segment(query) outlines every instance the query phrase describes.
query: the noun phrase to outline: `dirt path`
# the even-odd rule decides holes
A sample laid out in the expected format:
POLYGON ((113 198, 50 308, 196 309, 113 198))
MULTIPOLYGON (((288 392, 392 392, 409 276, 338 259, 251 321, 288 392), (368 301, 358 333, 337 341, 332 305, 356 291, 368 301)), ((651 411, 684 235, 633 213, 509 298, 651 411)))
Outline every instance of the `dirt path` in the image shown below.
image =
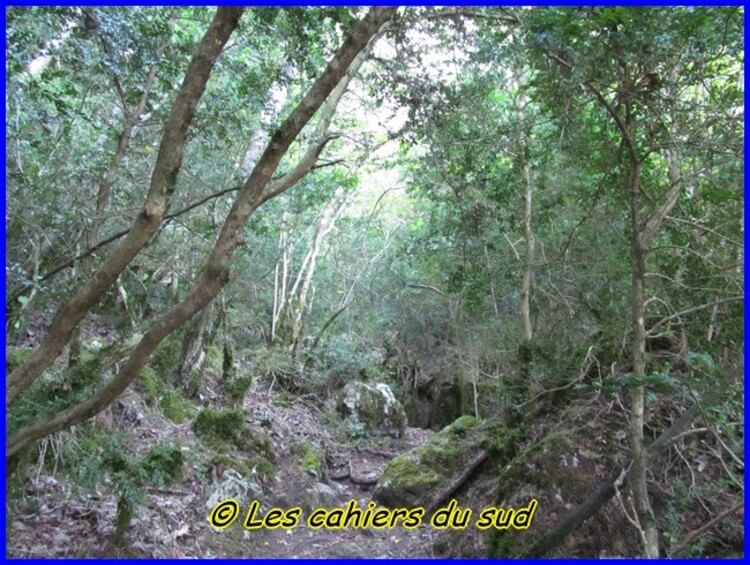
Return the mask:
MULTIPOLYGON (((410 531, 399 525, 392 529, 312 529, 306 525, 307 514, 303 514, 297 527, 288 529, 244 531, 241 518, 223 531, 217 531, 208 524, 208 502, 222 480, 229 476, 206 465, 212 454, 194 435, 189 423, 175 424, 145 406, 137 395, 130 392, 119 401, 104 424, 127 432, 129 448, 138 456, 143 456, 150 446, 163 442, 178 442, 182 447, 186 461, 186 470, 180 483, 164 489, 146 488, 143 499, 132 520, 127 551, 115 550, 110 543, 114 529, 117 501, 107 476, 91 489, 75 485, 47 467, 32 469, 21 497, 15 503, 6 553, 7 557, 106 557, 123 556, 148 558, 181 557, 289 558, 434 557, 431 550, 436 532, 426 524, 410 531)), ((302 444, 324 447, 332 474, 350 466, 356 478, 378 477, 393 456, 423 444, 434 432, 409 427, 402 438, 370 437, 344 443, 334 440, 321 422, 322 414, 314 405, 300 400, 284 404, 265 392, 254 391, 248 398, 244 406, 252 420, 263 423, 277 451, 276 478, 264 485, 257 497, 266 511, 269 507, 290 508, 299 504, 302 485, 310 485, 293 446, 302 444)), ((345 507, 349 500, 355 500, 360 508, 367 508, 374 486, 353 484, 349 478, 329 481, 335 495, 325 508, 345 507)), ((240 490, 235 493, 244 515, 254 495, 240 490)), ((74 432, 67 441, 76 441, 74 432)))
MULTIPOLYGON (((431 550, 432 542, 435 532, 428 526, 423 525, 418 528, 409 530, 399 525, 392 529, 352 528, 333 530, 323 528, 313 529, 306 524, 307 515, 303 515, 298 527, 288 531, 279 529, 266 531, 261 542, 255 545, 256 550, 253 555, 259 557, 312 558, 320 557, 343 558, 355 558, 434 557, 431 550)), ((344 455, 350 457, 352 470, 361 477, 380 476, 391 458, 385 455, 401 453, 424 443, 433 432, 408 427, 404 437, 393 441, 388 452, 369 445, 344 455)), ((345 507, 350 500, 355 500, 359 509, 366 509, 372 498, 373 486, 357 485, 348 480, 332 481, 339 494, 339 507, 345 507)))

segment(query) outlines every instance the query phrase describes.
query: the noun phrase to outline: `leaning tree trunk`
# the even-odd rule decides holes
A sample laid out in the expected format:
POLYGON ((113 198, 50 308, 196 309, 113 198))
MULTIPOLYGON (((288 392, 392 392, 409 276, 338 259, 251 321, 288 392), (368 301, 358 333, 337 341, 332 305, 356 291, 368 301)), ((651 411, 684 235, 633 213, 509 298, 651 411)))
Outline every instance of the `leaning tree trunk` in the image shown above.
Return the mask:
POLYGON ((14 371, 8 378, 6 405, 10 404, 40 376, 54 361, 69 342, 75 329, 86 314, 102 297, 132 260, 149 241, 160 226, 175 189, 177 176, 181 166, 188 130, 215 62, 238 23, 244 9, 237 8, 219 8, 196 51, 170 114, 160 146, 147 197, 142 210, 128 234, 97 270, 88 285, 78 289, 58 310, 45 337, 27 362, 14 371))
MULTIPOLYGON (((229 280, 231 259, 234 251, 242 242, 244 228, 251 214, 262 204, 290 187, 310 171, 326 140, 320 140, 319 146, 311 147, 292 171, 277 181, 271 182, 273 174, 292 143, 347 73, 353 61, 395 12, 397 8, 372 8, 363 19, 351 28, 329 64, 294 110, 271 137, 261 157, 246 182, 240 190, 201 273, 184 300, 158 318, 133 349, 129 357, 112 380, 86 401, 22 429, 8 439, 6 447, 6 460, 31 442, 90 418, 105 408, 126 389, 137 376, 161 341, 214 299, 229 280)), ((151 210, 164 215, 165 203, 162 198, 160 209, 151 210)), ((235 27, 242 10, 236 10, 235 27)))
MULTIPOLYGON (((343 190, 339 189, 325 207, 321 215, 311 247, 304 260, 294 284, 287 294, 286 287, 286 277, 288 262, 286 247, 286 237, 283 227, 280 237, 282 272, 279 280, 278 263, 275 270, 274 287, 281 290, 274 293, 274 306, 272 316, 272 341, 278 339, 287 344, 293 357, 298 356, 305 316, 309 309, 308 295, 311 287, 317 260, 325 236, 332 230, 346 203, 343 198, 343 190)), ((355 75, 374 47, 373 40, 353 59, 349 70, 331 94, 316 129, 316 137, 326 136, 334 111, 346 90, 351 79, 355 75)))

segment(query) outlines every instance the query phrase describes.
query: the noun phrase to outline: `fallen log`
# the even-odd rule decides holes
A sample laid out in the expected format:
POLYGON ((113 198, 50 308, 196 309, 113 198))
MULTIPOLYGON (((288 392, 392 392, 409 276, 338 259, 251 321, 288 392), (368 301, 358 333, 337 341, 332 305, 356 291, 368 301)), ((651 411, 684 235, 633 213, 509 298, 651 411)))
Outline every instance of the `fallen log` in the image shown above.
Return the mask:
POLYGON ((425 507, 425 515, 429 515, 436 510, 464 484, 478 469, 487 459, 487 453, 483 451, 474 457, 464 471, 456 478, 449 483, 434 496, 432 502, 425 507))

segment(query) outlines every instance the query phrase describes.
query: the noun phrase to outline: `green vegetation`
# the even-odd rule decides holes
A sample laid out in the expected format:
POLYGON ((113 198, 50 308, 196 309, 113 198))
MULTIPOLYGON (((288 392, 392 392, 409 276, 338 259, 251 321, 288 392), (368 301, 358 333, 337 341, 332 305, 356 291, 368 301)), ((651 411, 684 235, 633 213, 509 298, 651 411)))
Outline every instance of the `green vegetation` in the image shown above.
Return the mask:
POLYGON ((198 436, 210 445, 227 446, 233 447, 241 451, 253 453, 274 461, 275 455, 273 445, 269 437, 261 429, 247 424, 245 411, 239 410, 220 411, 209 409, 204 409, 199 412, 193 424, 193 429, 198 436))
POLYGON ((193 405, 179 393, 175 391, 168 390, 163 393, 160 403, 160 408, 165 417, 178 424, 182 423, 191 417, 193 412, 193 405))

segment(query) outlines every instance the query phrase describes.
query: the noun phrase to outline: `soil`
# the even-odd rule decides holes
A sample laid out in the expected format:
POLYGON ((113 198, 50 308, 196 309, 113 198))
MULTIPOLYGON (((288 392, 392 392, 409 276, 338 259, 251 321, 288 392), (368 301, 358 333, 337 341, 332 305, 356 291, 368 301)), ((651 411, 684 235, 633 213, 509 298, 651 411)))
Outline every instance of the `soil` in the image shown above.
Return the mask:
MULTIPOLYGON (((213 453, 193 433, 190 420, 182 424, 173 423, 148 406, 136 392, 128 391, 109 409, 96 419, 96 424, 127 432, 129 450, 141 457, 156 443, 177 442, 182 448, 186 462, 182 480, 165 488, 145 488, 144 497, 133 517, 126 544, 113 545, 117 500, 105 478, 91 489, 66 479, 68 471, 55 470, 55 464, 38 465, 29 472, 24 495, 13 502, 6 557, 63 557, 210 558, 214 557, 271 558, 356 558, 435 557, 432 547, 439 532, 424 524, 410 531, 398 525, 392 529, 313 529, 307 526, 305 512, 295 528, 245 530, 241 522, 252 500, 237 500, 241 506, 240 517, 229 527, 218 532, 208 523, 210 497, 222 481, 236 474, 234 470, 208 465, 213 453)), ((335 490, 340 508, 353 499, 360 508, 367 508, 375 484, 354 484, 349 474, 358 482, 374 482, 393 456, 423 444, 434 433, 430 430, 407 428, 402 438, 376 436, 345 438, 330 432, 336 425, 313 402, 257 388, 249 393, 243 405, 252 423, 259 425, 270 435, 276 451, 275 478, 262 484, 261 513, 273 506, 284 509, 298 505, 300 489, 311 484, 311 478, 300 463, 299 445, 308 445, 325 451, 329 486, 335 490)), ((42 442, 41 448, 59 453, 72 448, 82 432, 75 429, 42 442)), ((206 405, 220 405, 219 394, 210 388, 201 390, 206 405)), ((64 468, 64 461, 51 458, 64 468)))
MULTIPOLYGON (((313 503, 308 500, 298 525, 292 528, 245 530, 243 520, 252 501, 258 500, 262 516, 272 508, 288 509, 305 504, 312 485, 326 483, 331 497, 323 508, 345 507, 351 499, 363 510, 371 500, 375 481, 394 456, 424 444, 435 432, 409 427, 401 438, 363 434, 324 410, 315 398, 287 394, 266 384, 253 387, 243 404, 248 423, 267 432, 275 452, 273 478, 246 464, 244 477, 226 461, 249 459, 248 453, 220 452, 225 461, 216 463, 216 452, 193 434, 190 419, 180 425, 169 420, 131 389, 94 420, 93 425, 126 433, 128 450, 140 458, 155 444, 172 442, 181 446, 185 461, 182 478, 167 488, 144 488, 143 498, 134 513, 125 543, 113 544, 118 500, 109 476, 104 476, 95 484, 83 485, 68 479, 73 474, 65 455, 79 451, 86 427, 78 427, 43 440, 39 445, 41 458, 28 471, 22 495, 11 498, 7 506, 7 557, 266 558, 335 558, 484 557, 486 552, 487 533, 474 528, 441 531, 431 527, 427 517, 417 529, 312 529, 305 524, 313 503), (241 509, 235 522, 219 532, 208 523, 214 501, 233 496, 241 509), (320 454, 317 477, 305 462, 305 452, 320 454)), ((462 507, 478 511, 496 504, 518 508, 539 499, 532 529, 508 532, 507 545, 519 548, 539 533, 551 528, 627 462, 626 435, 622 429, 627 410, 617 402, 603 397, 572 401, 553 419, 540 417, 531 422, 517 453, 534 448, 518 465, 516 476, 498 481, 507 462, 489 462, 453 495, 462 507)), ((666 552, 726 508, 736 505, 737 491, 723 487, 725 465, 684 458, 688 446, 655 462, 650 469, 655 511, 659 516, 675 516, 674 488, 689 484, 700 505, 681 517, 666 552)), ((623 502, 612 498, 597 516, 574 531, 554 555, 570 557, 638 557, 640 543, 623 510, 623 502)), ((743 554, 743 515, 714 525, 706 554, 733 557, 743 554)), ((650 437, 655 437, 684 410, 678 399, 664 399, 647 414, 650 437)), ((228 408, 219 385, 206 379, 200 393, 200 407, 228 408)), ((706 453, 720 449, 699 429, 688 438, 706 453)))

